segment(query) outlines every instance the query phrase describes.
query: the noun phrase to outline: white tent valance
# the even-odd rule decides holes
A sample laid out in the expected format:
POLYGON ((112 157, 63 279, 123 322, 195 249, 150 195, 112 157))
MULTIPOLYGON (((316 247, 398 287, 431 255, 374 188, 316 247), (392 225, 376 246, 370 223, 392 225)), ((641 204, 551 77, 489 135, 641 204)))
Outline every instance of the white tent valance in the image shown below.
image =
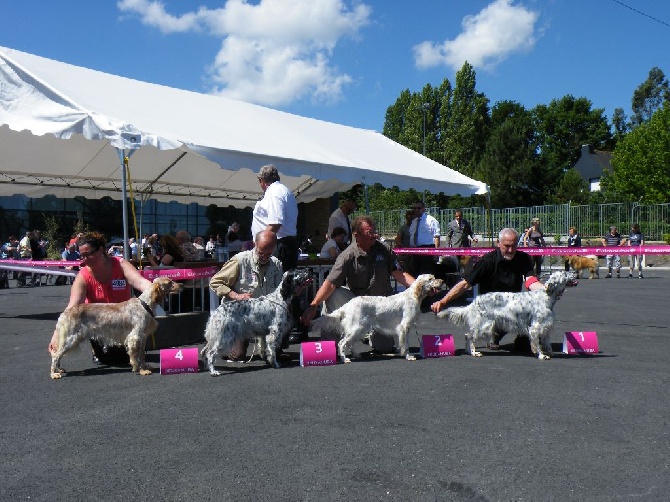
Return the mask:
POLYGON ((263 195, 255 175, 261 165, 275 163, 283 180, 301 202, 308 202, 363 183, 465 195, 486 192, 486 186, 400 145, 374 131, 359 129, 303 117, 243 102, 138 81, 67 64, 6 48, 0 46, 0 195, 24 194, 35 197, 51 194, 61 197, 122 197, 121 164, 117 150, 135 151, 129 164, 134 193, 160 200, 242 207, 253 205, 263 195))

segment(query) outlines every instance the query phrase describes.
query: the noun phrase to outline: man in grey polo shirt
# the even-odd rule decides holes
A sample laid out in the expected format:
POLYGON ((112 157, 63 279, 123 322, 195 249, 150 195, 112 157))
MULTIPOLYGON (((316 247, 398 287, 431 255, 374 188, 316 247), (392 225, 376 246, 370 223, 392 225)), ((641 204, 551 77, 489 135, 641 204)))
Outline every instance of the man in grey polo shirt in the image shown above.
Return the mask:
MULTIPOLYGON (((352 222, 353 242, 337 258, 328 276, 317 292, 314 298, 301 317, 301 321, 308 327, 321 303, 325 304, 324 313, 332 312, 356 296, 388 296, 393 294, 391 277, 395 278, 397 282, 408 288, 415 278, 402 270, 392 249, 378 241, 375 223, 370 216, 360 216, 352 222)), ((378 341, 372 338, 371 343, 376 350, 388 352, 389 340, 392 348, 392 341, 386 337, 378 337, 378 341)))

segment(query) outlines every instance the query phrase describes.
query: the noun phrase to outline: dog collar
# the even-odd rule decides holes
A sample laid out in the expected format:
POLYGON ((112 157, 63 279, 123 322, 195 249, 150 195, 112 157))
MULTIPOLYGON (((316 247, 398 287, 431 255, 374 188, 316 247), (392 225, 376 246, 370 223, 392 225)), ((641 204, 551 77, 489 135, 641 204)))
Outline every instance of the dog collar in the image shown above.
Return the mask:
POLYGON ((155 314, 154 313, 150 307, 145 301, 140 298, 138 298, 142 305, 145 310, 154 318, 155 318, 155 314))

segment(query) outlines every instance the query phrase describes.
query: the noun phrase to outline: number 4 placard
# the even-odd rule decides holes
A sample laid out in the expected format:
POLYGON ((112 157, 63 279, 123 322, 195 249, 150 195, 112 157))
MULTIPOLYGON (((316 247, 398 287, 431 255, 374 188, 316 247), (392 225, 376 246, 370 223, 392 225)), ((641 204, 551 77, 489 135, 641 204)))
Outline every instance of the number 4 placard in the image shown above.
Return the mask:
POLYGON ((593 355, 598 354, 598 340, 596 332, 583 332, 565 332, 563 344, 563 353, 571 355, 579 354, 588 355, 593 355))
POLYGON ((183 373, 198 373, 198 348, 172 348, 170 349, 160 349, 160 374, 163 375, 183 373))

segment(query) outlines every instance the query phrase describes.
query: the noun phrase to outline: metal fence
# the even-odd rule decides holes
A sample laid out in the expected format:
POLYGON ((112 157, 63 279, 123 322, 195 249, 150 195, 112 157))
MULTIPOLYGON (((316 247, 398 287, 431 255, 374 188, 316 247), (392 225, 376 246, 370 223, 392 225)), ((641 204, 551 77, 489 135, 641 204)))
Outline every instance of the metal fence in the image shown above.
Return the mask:
MULTIPOLYGON (((670 204, 644 205, 634 202, 591 205, 574 205, 566 204, 496 209, 488 211, 481 207, 462 208, 463 217, 471 223, 474 232, 484 240, 495 240, 500 229, 510 227, 522 232, 529 226, 532 218, 539 218, 546 239, 553 242, 557 236, 561 243, 565 243, 569 228, 575 226, 584 240, 598 239, 607 233, 612 225, 616 226, 622 235, 627 235, 633 223, 638 223, 647 241, 664 242, 670 233, 670 204)), ((404 221, 407 208, 384 211, 373 211, 368 214, 376 221, 378 231, 386 238, 393 238, 404 221)), ((455 209, 441 209, 434 206, 425 210, 439 221, 441 228, 446 229, 448 222, 454 219, 455 209)), ((365 213, 357 212, 354 217, 365 213)))

